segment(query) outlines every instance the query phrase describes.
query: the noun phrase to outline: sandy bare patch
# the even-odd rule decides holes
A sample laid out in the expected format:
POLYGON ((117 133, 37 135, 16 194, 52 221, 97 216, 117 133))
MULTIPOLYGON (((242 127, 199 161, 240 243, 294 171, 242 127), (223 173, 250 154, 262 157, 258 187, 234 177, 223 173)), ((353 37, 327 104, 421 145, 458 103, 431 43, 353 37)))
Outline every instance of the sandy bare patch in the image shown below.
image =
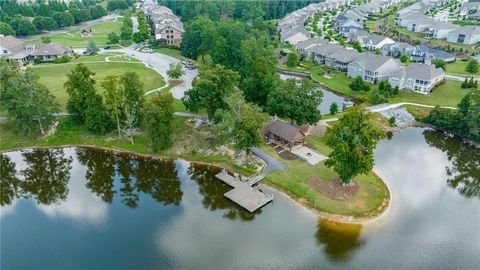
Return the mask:
POLYGON ((357 192, 359 187, 358 184, 353 180, 349 186, 343 186, 339 178, 327 181, 319 179, 315 177, 311 176, 308 180, 309 185, 313 187, 321 192, 330 198, 335 200, 344 201, 354 196, 357 192))

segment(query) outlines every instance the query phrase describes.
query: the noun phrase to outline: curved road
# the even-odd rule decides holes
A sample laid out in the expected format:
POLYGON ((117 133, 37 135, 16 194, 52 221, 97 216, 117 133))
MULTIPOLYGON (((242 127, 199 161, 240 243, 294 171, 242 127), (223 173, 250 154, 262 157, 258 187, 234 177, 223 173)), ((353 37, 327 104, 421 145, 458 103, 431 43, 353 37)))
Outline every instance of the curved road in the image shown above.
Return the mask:
MULTIPOLYGON (((181 61, 178 59, 164 54, 158 53, 144 53, 136 50, 131 46, 124 48, 120 49, 108 50, 114 52, 121 52, 125 53, 131 57, 135 58, 141 61, 146 65, 152 68, 161 75, 167 80, 168 77, 167 72, 170 63, 178 63, 181 61)), ((191 88, 191 84, 194 78, 197 76, 198 72, 197 70, 184 69, 185 74, 181 79, 183 80, 182 84, 173 87, 170 91, 175 99, 180 99, 183 97, 185 91, 191 88)))

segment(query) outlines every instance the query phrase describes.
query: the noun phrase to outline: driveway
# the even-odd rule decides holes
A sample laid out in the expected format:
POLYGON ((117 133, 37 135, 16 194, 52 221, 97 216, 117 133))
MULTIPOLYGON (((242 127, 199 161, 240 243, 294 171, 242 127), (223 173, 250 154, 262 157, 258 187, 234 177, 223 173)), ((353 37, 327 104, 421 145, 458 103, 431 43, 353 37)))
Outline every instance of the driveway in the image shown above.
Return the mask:
MULTIPOLYGON (((151 67, 161 75, 168 81, 167 71, 170 63, 178 63, 181 61, 178 59, 164 54, 158 53, 144 53, 139 51, 135 51, 134 47, 129 47, 120 49, 109 50, 115 52, 122 52, 127 54, 141 61, 145 64, 151 67)), ((184 69, 185 75, 180 79, 184 81, 180 85, 173 87, 170 91, 175 99, 180 99, 184 96, 184 92, 190 89, 192 84, 193 79, 197 76, 198 72, 199 71, 195 70, 184 69)))
POLYGON ((307 162, 312 165, 315 165, 326 159, 326 156, 323 155, 307 147, 303 146, 301 146, 293 148, 291 152, 307 162))

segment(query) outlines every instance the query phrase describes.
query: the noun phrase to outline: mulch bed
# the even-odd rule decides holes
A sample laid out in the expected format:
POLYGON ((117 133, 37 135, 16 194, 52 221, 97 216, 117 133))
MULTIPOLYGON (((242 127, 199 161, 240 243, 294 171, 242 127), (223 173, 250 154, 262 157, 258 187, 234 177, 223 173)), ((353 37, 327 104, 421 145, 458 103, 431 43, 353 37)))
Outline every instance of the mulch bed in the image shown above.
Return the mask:
POLYGON ((341 180, 337 178, 337 179, 326 181, 327 180, 322 180, 312 176, 308 180, 309 185, 313 187, 321 192, 330 198, 335 200, 344 201, 352 197, 357 193, 359 185, 353 180, 349 186, 342 186, 341 180))
POLYGON ((285 159, 286 160, 295 160, 299 158, 294 154, 289 151, 284 150, 286 151, 280 152, 277 151, 277 152, 281 158, 285 159))

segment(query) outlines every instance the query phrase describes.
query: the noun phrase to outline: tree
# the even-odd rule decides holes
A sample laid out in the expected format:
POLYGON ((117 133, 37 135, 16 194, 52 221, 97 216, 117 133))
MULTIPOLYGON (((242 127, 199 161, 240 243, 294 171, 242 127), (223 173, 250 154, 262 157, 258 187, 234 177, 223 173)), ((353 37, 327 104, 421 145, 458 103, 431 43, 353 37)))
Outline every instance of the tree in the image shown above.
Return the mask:
POLYGON ((70 12, 66 11, 64 12, 58 12, 53 14, 53 18, 57 23, 59 27, 64 27, 73 25, 75 22, 75 20, 73 16, 70 12))
POLYGON ((42 43, 51 43, 51 38, 48 36, 42 36, 41 39, 42 43))
POLYGON ((338 104, 336 102, 332 102, 334 103, 331 103, 330 107, 329 110, 330 108, 330 113, 331 115, 335 115, 339 110, 338 104))
POLYGON ((125 101, 124 97, 123 88, 119 86, 118 77, 114 75, 110 75, 105 78, 101 85, 104 89, 105 106, 111 118, 115 122, 117 126, 118 136, 121 137, 121 125, 120 118, 125 106, 125 101))
POLYGON ((307 123, 312 125, 317 123, 321 116, 318 107, 322 100, 323 94, 312 81, 305 79, 299 80, 293 79, 289 79, 284 82, 276 89, 269 94, 267 102, 267 110, 270 114, 274 114, 280 117, 287 117, 297 124, 302 125, 307 123))
POLYGON ((440 59, 436 58, 438 59, 434 59, 430 62, 437 68, 442 68, 445 72, 446 70, 446 62, 444 60, 440 59))
POLYGON ((88 104, 88 97, 92 96, 96 94, 95 88, 94 87, 95 81, 93 77, 96 73, 91 72, 86 65, 81 63, 76 65, 74 69, 67 73, 67 82, 65 82, 64 86, 69 96, 68 101, 67 108, 68 112, 72 114, 73 119, 74 119, 79 123, 84 123, 85 119, 86 112, 88 104))
POLYGON ((92 19, 96 19, 104 16, 107 15, 107 11, 100 5, 96 5, 90 9, 90 14, 92 19))
POLYGON ((349 86, 352 91, 368 91, 370 90, 370 86, 366 84, 361 76, 357 76, 353 82, 349 84, 349 86))
POLYGON ((99 134, 103 134, 111 128, 112 124, 111 120, 103 103, 102 97, 96 93, 87 97, 87 107, 85 113, 85 124, 88 131, 94 133, 99 134))
POLYGON ((120 37, 114 32, 110 32, 107 36, 107 44, 115 44, 119 43, 120 39, 120 37))
POLYGON ((6 23, 0 22, 0 34, 5 36, 10 35, 14 36, 16 34, 14 29, 8 24, 6 23))
POLYGON ((352 47, 357 50, 357 51, 361 53, 362 51, 363 53, 363 49, 358 41, 354 41, 352 44, 352 47))
POLYGON ((97 54, 99 50, 95 43, 93 39, 92 38, 89 42, 88 46, 86 50, 87 54, 92 55, 97 54))
POLYGON ((402 54, 399 58, 402 64, 403 63, 408 63, 409 59, 407 55, 406 54, 402 54))
POLYGON ((479 68, 479 64, 477 60, 473 59, 472 59, 470 60, 469 60, 465 69, 465 71, 471 74, 474 74, 478 72, 479 68))
POLYGON ((297 63, 297 54, 295 52, 291 52, 288 56, 286 63, 287 67, 293 68, 296 67, 297 63))
POLYGON ((393 116, 391 116, 388 120, 389 125, 393 127, 394 126, 396 126, 396 118, 393 116))
POLYGON ((192 82, 192 89, 186 91, 182 101, 188 110, 193 112, 197 112, 201 109, 206 109, 209 119, 213 121, 215 113, 218 109, 226 109, 227 105, 225 99, 235 88, 239 79, 238 73, 228 69, 221 65, 217 64, 213 64, 211 57, 209 55, 200 58, 199 63, 200 63, 199 74, 192 82))
POLYGON ((332 150, 328 158, 325 162, 325 166, 333 167, 335 172, 338 173, 343 184, 348 185, 355 176, 359 174, 367 174, 373 167, 374 162, 373 157, 373 152, 379 140, 385 136, 384 132, 371 124, 368 120, 368 116, 358 108, 353 108, 347 112, 340 118, 338 122, 327 129, 326 136, 327 144, 332 150))
POLYGON ((169 68, 167 71, 167 75, 168 75, 170 79, 178 79, 184 75, 186 71, 182 70, 182 64, 178 62, 176 63, 172 62, 169 64, 169 68))
POLYGON ((255 103, 262 107, 266 105, 268 95, 271 91, 279 86, 281 82, 275 68, 276 62, 277 62, 273 48, 269 45, 269 41, 263 38, 256 38, 252 37, 242 42, 240 50, 241 59, 240 66, 240 72, 241 78, 240 87, 244 94, 247 101, 255 103))
POLYGON ((217 111, 218 116, 221 120, 218 126, 220 130, 219 134, 223 134, 226 142, 232 141, 235 145, 235 149, 242 151, 245 151, 248 156, 251 148, 259 145, 262 140, 260 136, 259 131, 267 117, 257 105, 246 102, 241 92, 239 91, 235 91, 229 95, 226 99, 228 105, 227 109, 217 111))
POLYGON ((120 82, 123 88, 124 99, 125 101, 125 110, 127 110, 134 115, 131 115, 136 124, 140 124, 141 120, 141 114, 143 107, 144 103, 143 90, 143 85, 137 72, 125 72, 120 78, 120 82))
POLYGON ((59 106, 54 97, 44 85, 38 83, 38 77, 29 71, 25 72, 21 71, 19 65, 15 62, 8 62, 3 59, 0 62, 0 94, 0 104, 2 108, 8 112, 8 117, 15 122, 14 128, 18 131, 27 134, 33 134, 39 131, 43 136, 49 125, 53 122, 54 118, 53 114, 59 112, 59 106))
POLYGON ((38 32, 38 31, 34 24, 26 18, 17 16, 10 21, 10 25, 11 27, 15 32, 17 36, 23 36, 32 35, 38 32))
POLYGON ((146 104, 145 111, 145 128, 152 147, 152 151, 155 152, 162 149, 168 148, 172 144, 171 135, 173 131, 173 116, 174 112, 173 103, 174 99, 171 93, 165 92, 156 95, 146 104))

